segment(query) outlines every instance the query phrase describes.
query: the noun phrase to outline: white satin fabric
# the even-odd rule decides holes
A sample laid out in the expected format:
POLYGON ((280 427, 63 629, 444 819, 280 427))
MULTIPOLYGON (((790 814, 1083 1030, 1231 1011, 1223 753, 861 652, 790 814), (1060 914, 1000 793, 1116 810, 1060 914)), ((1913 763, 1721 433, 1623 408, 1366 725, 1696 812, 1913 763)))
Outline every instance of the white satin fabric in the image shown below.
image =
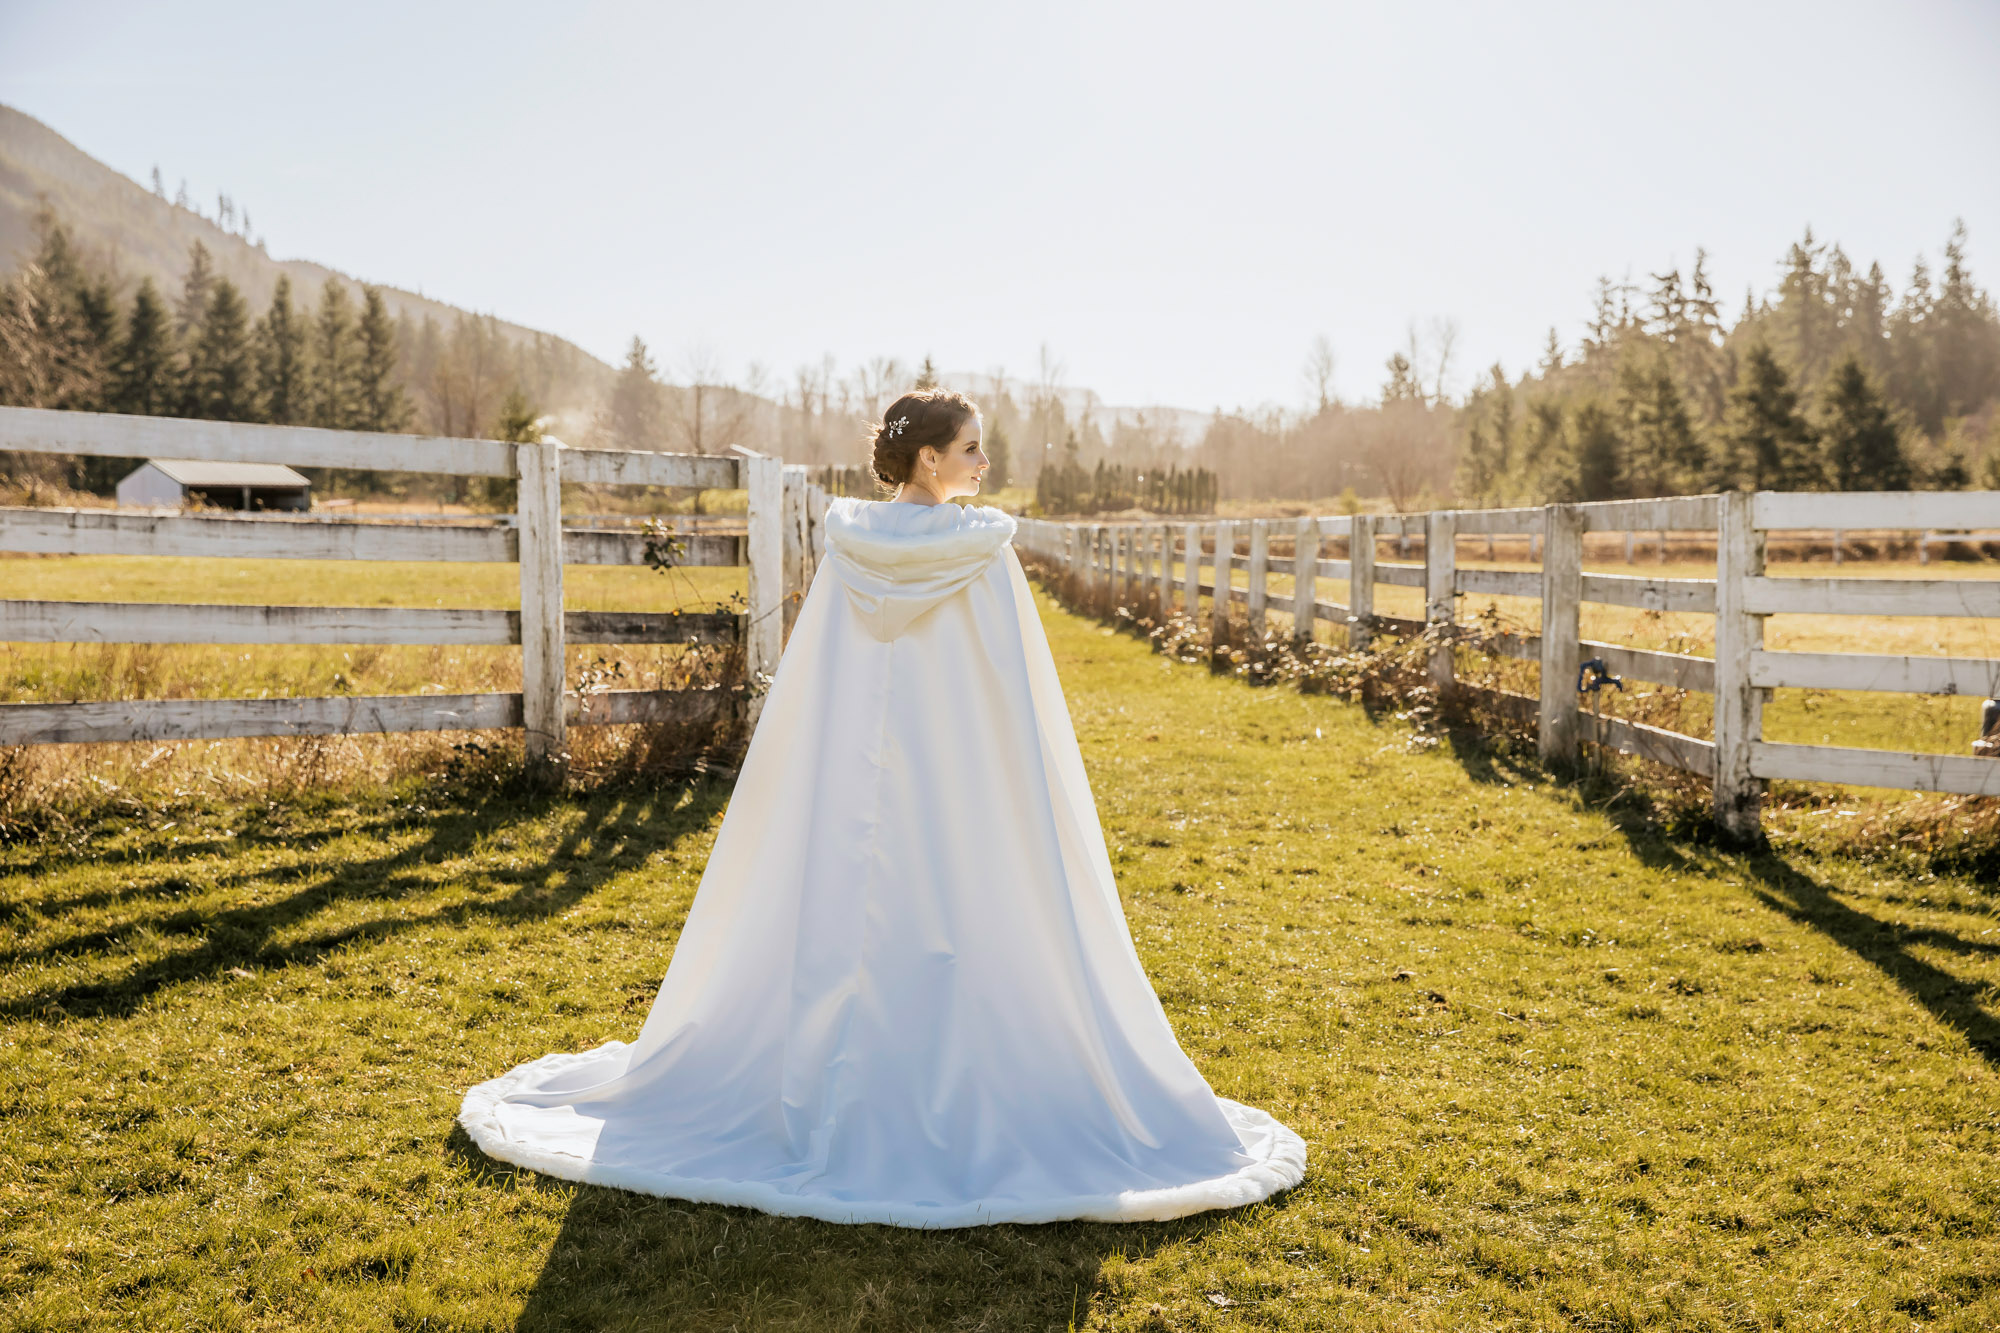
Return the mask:
POLYGON ((823 1220, 937 1227, 1068 1219, 1153 1220, 1258 1201, 1303 1178, 1304 1142, 1268 1114, 1216 1096, 1180 1048, 1132 944, 1054 662, 1011 542, 1015 521, 996 508, 835 499, 827 514, 827 553, 803 602, 664 982, 636 1041, 541 1058, 469 1090, 458 1119, 491 1156, 563 1178, 823 1220))

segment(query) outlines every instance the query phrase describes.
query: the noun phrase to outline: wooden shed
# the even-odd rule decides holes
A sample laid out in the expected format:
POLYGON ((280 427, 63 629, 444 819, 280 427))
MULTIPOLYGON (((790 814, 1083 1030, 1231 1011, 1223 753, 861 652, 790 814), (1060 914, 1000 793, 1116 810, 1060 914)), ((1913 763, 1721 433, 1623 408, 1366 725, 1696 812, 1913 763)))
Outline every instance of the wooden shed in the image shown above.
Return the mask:
POLYGON ((232 510, 305 511, 311 509, 311 484, 306 477, 287 466, 268 463, 237 463, 171 459, 150 459, 117 483, 116 494, 119 505, 142 508, 200 506, 232 510))

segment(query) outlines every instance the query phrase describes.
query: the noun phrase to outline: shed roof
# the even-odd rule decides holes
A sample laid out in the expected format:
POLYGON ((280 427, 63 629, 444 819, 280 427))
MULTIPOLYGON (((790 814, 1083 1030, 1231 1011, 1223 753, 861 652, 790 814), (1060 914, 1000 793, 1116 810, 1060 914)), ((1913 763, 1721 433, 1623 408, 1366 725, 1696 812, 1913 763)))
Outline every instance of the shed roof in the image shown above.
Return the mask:
POLYGON ((310 487, 310 482, 306 477, 287 466, 275 464, 151 458, 146 461, 173 480, 185 486, 281 487, 285 488, 310 487))

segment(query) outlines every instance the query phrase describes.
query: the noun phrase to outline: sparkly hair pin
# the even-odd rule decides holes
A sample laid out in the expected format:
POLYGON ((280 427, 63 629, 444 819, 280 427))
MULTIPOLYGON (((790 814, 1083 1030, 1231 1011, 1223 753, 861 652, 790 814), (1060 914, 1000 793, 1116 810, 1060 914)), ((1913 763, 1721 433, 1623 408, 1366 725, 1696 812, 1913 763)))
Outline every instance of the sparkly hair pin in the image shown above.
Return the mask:
POLYGON ((891 438, 895 438, 908 424, 908 416, 903 416, 889 422, 884 433, 891 438))

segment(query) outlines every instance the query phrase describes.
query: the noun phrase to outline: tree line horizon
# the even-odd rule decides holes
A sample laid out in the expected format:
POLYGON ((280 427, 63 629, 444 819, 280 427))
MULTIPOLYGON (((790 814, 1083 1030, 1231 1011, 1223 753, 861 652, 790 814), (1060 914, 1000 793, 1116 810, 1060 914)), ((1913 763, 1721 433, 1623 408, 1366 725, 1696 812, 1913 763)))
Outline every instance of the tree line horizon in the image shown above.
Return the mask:
MULTIPOLYGON (((1724 489, 2000 489, 2000 313, 1970 273, 1964 224, 1951 229, 1936 276, 1920 256, 1901 291, 1808 231, 1786 251, 1773 290, 1746 293, 1739 317, 1726 323, 1700 250, 1689 273, 1672 267, 1641 286, 1600 281, 1584 337, 1566 349, 1552 328, 1539 363, 1511 378, 1497 362, 1460 397, 1447 388, 1457 329, 1440 321, 1387 359, 1378 400, 1348 404, 1331 392, 1334 350, 1321 338, 1306 358, 1307 406, 1214 412, 1194 440, 1174 421, 1096 412, 1094 394, 1075 412, 1051 354, 1023 381, 995 369, 972 386, 988 425, 989 491, 1027 486, 1044 513, 1209 512, 1219 500, 1384 496, 1395 509, 1629 498, 1724 489)), ((667 380, 638 336, 614 373, 563 364, 545 336, 509 339, 493 317, 461 315, 449 326, 391 316, 379 288, 327 279, 314 299, 280 276, 268 308, 255 315, 197 240, 179 293, 170 300, 147 278, 127 297, 112 266, 82 255, 59 218, 44 209, 36 252, 0 284, 0 404, 508 439, 534 438, 562 411, 564 433, 589 446, 718 453, 737 443, 815 466, 860 463, 866 424, 906 388, 939 381, 937 368, 878 356, 842 377, 830 356, 777 385, 757 366, 734 382, 699 348, 688 357, 683 384, 667 380)), ((80 458, 55 462, 62 486, 106 495, 127 461, 80 458)), ((352 490, 401 494, 413 483, 397 473, 328 476, 352 490)), ((7 456, 0 473, 17 474, 29 460, 7 456)))

